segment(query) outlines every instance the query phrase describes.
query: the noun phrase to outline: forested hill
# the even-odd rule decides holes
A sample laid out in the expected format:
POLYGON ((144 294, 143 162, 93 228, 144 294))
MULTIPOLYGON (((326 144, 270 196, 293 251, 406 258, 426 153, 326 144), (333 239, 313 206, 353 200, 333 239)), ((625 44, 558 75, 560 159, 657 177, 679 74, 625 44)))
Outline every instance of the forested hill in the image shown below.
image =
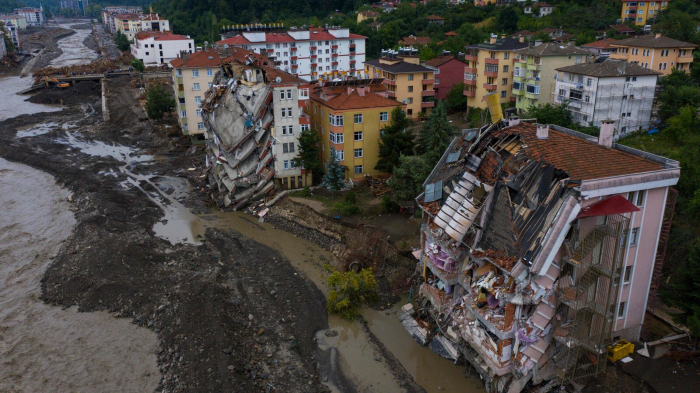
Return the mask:
POLYGON ((187 34, 199 39, 213 39, 218 40, 218 26, 239 23, 275 23, 284 22, 290 19, 316 17, 323 18, 337 10, 343 13, 350 12, 365 2, 356 0, 232 0, 157 0, 152 3, 153 9, 169 19, 173 30, 181 34, 187 34))

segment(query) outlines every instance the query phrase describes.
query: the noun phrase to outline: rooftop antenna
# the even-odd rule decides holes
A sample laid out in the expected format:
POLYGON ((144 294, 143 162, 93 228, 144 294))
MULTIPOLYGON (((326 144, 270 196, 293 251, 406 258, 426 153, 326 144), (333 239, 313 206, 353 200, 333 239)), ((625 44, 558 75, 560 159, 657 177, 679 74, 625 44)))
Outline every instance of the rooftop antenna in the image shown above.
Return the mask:
POLYGON ((208 41, 204 41, 204 50, 207 51, 208 43, 208 41))

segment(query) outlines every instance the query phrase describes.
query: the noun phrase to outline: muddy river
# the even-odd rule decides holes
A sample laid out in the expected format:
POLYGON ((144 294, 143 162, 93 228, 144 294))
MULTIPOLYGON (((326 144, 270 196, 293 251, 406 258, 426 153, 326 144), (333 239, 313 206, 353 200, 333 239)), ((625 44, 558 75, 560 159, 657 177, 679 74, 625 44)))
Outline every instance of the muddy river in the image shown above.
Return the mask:
MULTIPOLYGON (((39 298, 41 277, 75 224, 68 200, 69 193, 57 186, 51 176, 27 166, 0 159, 0 205, 6 213, 0 214, 0 391, 113 391, 117 385, 120 392, 153 392, 161 379, 157 364, 158 339, 151 330, 137 327, 126 319, 115 318, 106 313, 79 313, 74 308, 64 309, 44 304, 39 298), (46 190, 41 195, 30 190, 46 190)), ((121 187, 136 188, 163 210, 164 218, 153 227, 154 234, 174 244, 181 242, 198 244, 208 227, 236 230, 252 240, 275 249, 291 261, 293 266, 325 292, 323 262, 333 256, 314 244, 243 213, 211 211, 205 214, 194 214, 180 202, 192 190, 185 179, 145 174, 150 163, 167 158, 142 154, 124 146, 85 141, 70 124, 57 124, 49 121, 20 130, 18 137, 30 138, 55 129, 62 129, 64 135, 55 142, 78 148, 85 154, 115 158, 125 164, 103 171, 104 176, 126 175, 121 187), (147 191, 142 188, 144 182, 154 187, 147 191)), ((393 309, 384 311, 365 309, 363 314, 371 331, 427 392, 483 392, 480 381, 464 377, 464 370, 414 342, 396 317, 396 310, 408 300, 403 298, 393 309)), ((398 392, 402 390, 360 324, 347 322, 334 316, 329 316, 330 334, 320 330, 316 336, 320 349, 331 352, 333 367, 340 367, 357 382, 359 392, 398 392)), ((24 114, 61 110, 60 108, 31 104, 13 93, 29 86, 31 80, 12 75, 0 78, 3 103, 0 107, 0 120, 24 114)), ((97 55, 82 44, 90 30, 78 29, 76 34, 58 41, 63 53, 51 65, 66 65, 89 61, 97 55)), ((338 391, 332 378, 324 381, 331 390, 338 391)))

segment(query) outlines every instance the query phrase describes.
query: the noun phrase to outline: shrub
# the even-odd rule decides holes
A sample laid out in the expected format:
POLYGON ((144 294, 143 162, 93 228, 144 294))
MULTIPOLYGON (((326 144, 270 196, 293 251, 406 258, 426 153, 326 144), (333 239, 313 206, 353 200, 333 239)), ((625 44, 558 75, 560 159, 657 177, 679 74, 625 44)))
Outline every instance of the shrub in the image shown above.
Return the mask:
POLYGON ((327 308, 328 312, 338 314, 345 319, 351 321, 360 315, 356 308, 363 304, 376 302, 378 299, 378 286, 375 278, 372 269, 364 269, 357 272, 351 271, 345 272, 333 271, 326 279, 329 289, 327 304, 327 308))

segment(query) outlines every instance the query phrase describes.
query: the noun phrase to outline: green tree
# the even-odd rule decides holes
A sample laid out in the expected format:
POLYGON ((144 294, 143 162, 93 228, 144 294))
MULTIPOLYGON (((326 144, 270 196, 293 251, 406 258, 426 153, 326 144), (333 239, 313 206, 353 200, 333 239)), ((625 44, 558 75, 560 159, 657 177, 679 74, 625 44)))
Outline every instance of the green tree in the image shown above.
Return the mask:
POLYGON ((437 163, 449 145, 452 138, 453 128, 449 123, 445 111, 444 103, 440 100, 428 117, 428 120, 425 122, 419 138, 418 152, 423 155, 428 165, 432 167, 437 163))
POLYGON ((314 176, 320 176, 323 172, 323 168, 319 156, 320 151, 319 146, 321 141, 316 130, 302 130, 299 136, 299 142, 297 146, 298 154, 293 160, 296 167, 300 167, 308 171, 314 176))
POLYGON ((462 81, 460 83, 453 85, 446 97, 445 104, 446 109, 448 113, 465 112, 467 104, 467 99, 463 92, 465 89, 465 85, 462 81))
POLYGON ((680 309, 683 313, 674 315, 674 319, 688 327, 694 336, 700 335, 700 244, 696 241, 690 250, 689 256, 681 274, 677 274, 674 280, 666 287, 661 289, 661 297, 664 302, 673 307, 680 309))
POLYGON ((392 110, 390 124, 382 128, 382 133, 379 143, 379 160, 374 168, 385 173, 393 173, 394 168, 399 164, 399 159, 401 155, 413 155, 414 138, 413 135, 405 131, 410 124, 410 119, 407 118, 401 107, 397 107, 392 110))
POLYGON ((662 21, 655 26, 661 33, 668 37, 683 41, 692 41, 696 32, 697 22, 693 20, 692 16, 679 10, 671 10, 665 14, 662 21))
POLYGON ((121 32, 117 31, 114 37, 117 48, 121 51, 126 51, 130 49, 130 42, 127 36, 121 32))
POLYGON ((0 22, 0 31, 4 32, 5 33, 3 36, 6 49, 7 53, 13 53, 17 50, 10 36, 9 31, 6 30, 3 22, 0 22))
POLYGON ((332 191, 341 191, 344 185, 345 175, 345 169, 338 161, 336 156, 332 150, 331 152, 330 157, 330 162, 326 165, 325 172, 323 179, 323 186, 332 191))
POLYGON ((513 33, 517 31, 518 25, 518 13, 514 7, 509 6, 507 7, 502 7, 496 16, 495 25, 496 28, 499 33, 504 33, 508 34, 513 33))
POLYGON ((168 92, 160 86, 154 86, 147 89, 146 93, 147 97, 146 108, 147 114, 150 119, 156 120, 160 120, 163 118, 164 114, 173 111, 176 107, 176 103, 170 92, 168 92))
POLYGON ((145 71, 145 66, 142 60, 138 59, 134 59, 131 61, 131 65, 134 69, 135 70, 140 73, 145 71))
POLYGON ((696 108, 700 105, 700 88, 692 85, 686 85, 678 86, 670 85, 665 87, 663 91, 658 95, 659 109, 658 114, 661 121, 665 123, 670 118, 678 114, 681 108, 687 106, 692 106, 696 108))
POLYGON ((360 315, 357 309, 360 305, 371 303, 378 301, 378 286, 375 278, 372 269, 362 269, 358 272, 351 271, 345 272, 334 271, 328 276, 326 280, 329 290, 327 301, 327 308, 328 312, 338 314, 345 319, 351 321, 360 315))
POLYGON ((525 116, 527 118, 535 118, 538 123, 547 124, 555 124, 563 127, 574 128, 575 126, 571 112, 568 110, 568 106, 566 103, 560 104, 554 104, 546 103, 548 104, 534 106, 530 107, 525 116))
POLYGON ((423 156, 408 156, 402 155, 399 159, 400 163, 394 170, 393 176, 389 179, 388 184, 392 191, 394 198, 398 201, 413 201, 422 191, 422 184, 431 172, 432 168, 423 156))
POLYGON ((667 126, 664 131, 667 136, 677 143, 681 144, 685 143, 688 137, 694 133, 697 133, 700 126, 700 122, 697 115, 697 107, 690 106, 686 106, 681 108, 678 114, 668 119, 667 126))

